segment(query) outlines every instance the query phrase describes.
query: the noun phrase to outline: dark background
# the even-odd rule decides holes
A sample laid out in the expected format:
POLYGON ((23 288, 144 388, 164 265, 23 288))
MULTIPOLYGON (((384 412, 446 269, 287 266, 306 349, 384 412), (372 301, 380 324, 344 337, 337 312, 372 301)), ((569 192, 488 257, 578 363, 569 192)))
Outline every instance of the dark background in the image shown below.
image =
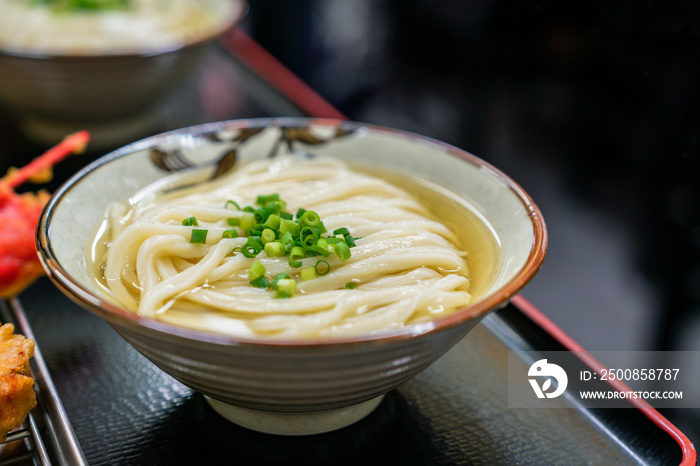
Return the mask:
MULTIPOLYGON (((351 119, 415 131, 459 146, 505 170, 533 196, 548 224, 550 246, 544 267, 522 294, 588 350, 700 350, 700 1, 630 1, 576 2, 508 0, 305 0, 252 0, 244 28, 271 53, 351 119)), ((681 412, 665 411, 694 441, 700 440, 698 409, 681 412)), ((677 353, 669 363, 684 364, 697 376, 700 368, 691 353, 677 353)))

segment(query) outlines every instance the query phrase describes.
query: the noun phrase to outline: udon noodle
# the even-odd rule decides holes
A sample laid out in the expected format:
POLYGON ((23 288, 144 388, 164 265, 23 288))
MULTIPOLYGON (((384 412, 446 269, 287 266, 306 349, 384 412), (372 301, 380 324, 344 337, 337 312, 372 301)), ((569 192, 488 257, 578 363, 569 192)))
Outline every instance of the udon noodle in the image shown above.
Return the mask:
POLYGON ((98 280, 122 306, 149 318, 241 336, 300 337, 326 337, 367 334, 428 320, 451 312, 470 303, 468 264, 458 240, 449 228, 434 218, 426 206, 406 191, 385 180, 351 168, 337 159, 326 157, 308 159, 286 156, 249 163, 223 178, 174 195, 143 199, 137 202, 112 206, 95 244, 105 246, 95 259, 98 280), (248 239, 221 237, 230 227, 227 219, 243 215, 227 201, 233 201, 239 206, 255 204, 256 196, 274 193, 286 202, 289 213, 301 208, 317 212, 329 232, 344 226, 356 239, 349 258, 342 260, 334 254, 324 258, 330 267, 327 274, 303 281, 298 271, 315 264, 319 257, 304 257, 302 267, 291 268, 287 257, 267 257, 263 252, 252 258, 238 252, 248 239), (277 299, 271 290, 251 286, 249 270, 257 259, 264 267, 269 277, 288 272, 297 283, 297 291, 292 298, 277 299), (183 219, 196 217, 200 229, 207 229, 206 243, 191 244, 192 226, 183 225, 183 219))

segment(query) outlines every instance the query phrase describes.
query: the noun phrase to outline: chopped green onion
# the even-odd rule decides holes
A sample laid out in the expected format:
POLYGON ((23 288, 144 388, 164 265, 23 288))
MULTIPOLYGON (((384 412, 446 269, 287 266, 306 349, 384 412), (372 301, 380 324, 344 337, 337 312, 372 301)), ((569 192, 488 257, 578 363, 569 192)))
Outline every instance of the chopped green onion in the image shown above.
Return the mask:
POLYGON ((259 277, 265 275, 266 271, 265 267, 257 260, 252 264, 252 265, 248 271, 248 274, 251 281, 254 280, 259 277))
POLYGON ((267 215, 263 211, 259 210, 256 210, 252 212, 254 216, 255 222, 256 223, 263 223, 266 219, 267 215))
POLYGON ((274 231, 270 228, 266 228, 262 231, 261 236, 261 240, 263 244, 267 244, 267 243, 275 240, 276 239, 276 235, 274 231))
POLYGON ((316 247, 320 249, 322 251, 317 251, 319 252, 323 255, 327 257, 331 253, 333 252, 333 248, 331 244, 329 242, 327 238, 326 238, 320 237, 316 243, 316 247))
POLYGON ((317 227, 321 222, 319 215, 313 211, 305 211, 299 221, 303 228, 305 226, 317 227))
POLYGON ((265 211, 269 213, 270 214, 276 214, 282 211, 286 208, 286 204, 282 201, 278 200, 274 201, 270 201, 264 204, 263 209, 265 211))
POLYGON ((289 259, 289 266, 296 268, 301 267, 302 263, 300 259, 305 258, 305 250, 300 246, 293 246, 290 252, 289 259))
POLYGON ((255 257, 262 251, 264 247, 262 243, 259 239, 259 237, 250 237, 246 243, 243 247, 242 252, 246 257, 250 258, 255 257))
POLYGON ((320 259, 322 260, 317 261, 314 267, 315 271, 320 275, 326 275, 330 270, 330 266, 328 262, 324 260, 320 259))
POLYGON ((314 279, 317 275, 317 272, 315 267, 308 267, 306 268, 301 270, 300 276, 302 281, 306 281, 314 279))
POLYGON ((182 225, 187 226, 199 226, 198 222, 194 216, 186 218, 182 221, 182 225))
POLYGON ((301 229, 300 236, 300 241, 302 245, 305 249, 309 249, 316 244, 320 236, 319 230, 310 226, 306 226, 301 229))
POLYGON ((345 261, 350 258, 351 254, 349 246, 344 242, 338 242, 340 243, 335 243, 331 245, 334 251, 341 261, 345 261))
POLYGON ((277 293, 276 298, 288 298, 292 297, 296 293, 297 285, 296 281, 292 279, 280 279, 277 283, 277 293))
POLYGON ((267 219, 265 222, 265 226, 273 230, 278 230, 279 228, 281 219, 279 215, 275 214, 271 214, 267 219))
MULTIPOLYGON (((286 211, 287 205, 278 194, 256 195, 255 207, 251 206, 242 207, 233 200, 225 202, 225 208, 234 208, 239 211, 240 217, 231 217, 226 219, 227 225, 239 228, 222 231, 222 238, 237 238, 241 233, 247 237, 246 245, 234 247, 231 254, 240 251, 245 257, 254 258, 264 251, 267 257, 276 257, 289 256, 289 266, 293 268, 302 268, 303 259, 309 257, 328 257, 334 253, 344 262, 351 257, 350 248, 355 247, 355 239, 345 227, 335 229, 330 235, 317 212, 300 208, 296 211, 296 216, 286 211)), ((264 266, 256 260, 249 271, 250 283, 261 288, 272 287, 277 293, 278 298, 292 297, 296 291, 296 281, 287 273, 279 273, 270 284, 264 266)), ((320 259, 315 264, 300 271, 301 280, 309 280, 329 273, 330 265, 326 260, 320 259)), ((193 230, 193 239, 206 240, 206 230, 193 230), (196 239, 194 231, 204 232, 196 234, 200 236, 196 239)), ((186 220, 193 226, 197 226, 196 219, 192 217, 186 220)), ((356 286, 354 282, 347 282, 346 287, 350 289, 356 286)))
POLYGON ((263 205, 271 201, 278 201, 280 200, 279 195, 275 193, 276 194, 264 195, 258 195, 256 200, 256 204, 263 205))
POLYGON ((287 219, 281 219, 279 229, 280 234, 285 234, 283 233, 290 232, 294 236, 298 235, 302 227, 297 223, 291 220, 287 219))
POLYGON ((256 223, 249 228, 245 230, 246 236, 252 237, 253 236, 262 236, 262 233, 265 229, 265 225, 260 223, 256 223))
POLYGON ((287 273, 282 272, 277 274, 270 285, 273 290, 278 290, 278 282, 283 279, 290 279, 291 275, 287 273))
POLYGON ((346 235, 348 236, 345 236, 345 241, 349 248, 350 247, 351 248, 356 246, 355 240, 360 238, 355 238, 350 235, 346 235))
POLYGON ((357 284, 358 283, 350 281, 352 282, 347 282, 344 287, 349 290, 353 290, 357 288, 357 284))
POLYGON ((260 276, 255 279, 250 281, 250 284, 256 287, 261 288, 268 288, 270 284, 266 277, 264 276, 260 276))
POLYGON ((277 241, 269 241, 264 246, 264 250, 265 254, 269 257, 280 257, 285 255, 285 247, 281 242, 277 241))
POLYGON ((253 213, 251 212, 244 212, 241 216, 239 220, 239 227, 245 230, 253 226, 255 222, 255 217, 253 213))
POLYGON ((294 242, 293 237, 290 232, 287 232, 280 236, 280 241, 284 246, 285 250, 285 254, 291 253, 290 252, 294 245, 294 242))
POLYGON ((130 6, 130 0, 38 0, 33 3, 37 3, 46 5, 57 12, 79 11, 129 10, 130 6))
POLYGON ((327 257, 330 255, 330 251, 323 247, 318 245, 314 245, 312 246, 311 246, 307 249, 307 257, 314 257, 318 255, 323 255, 321 256, 327 257))
POLYGON ((193 229, 191 233, 191 236, 189 242, 192 243, 198 243, 205 244, 207 236, 208 230, 204 229, 193 229))
POLYGON ((237 210, 241 210, 239 204, 232 200, 228 200, 225 204, 224 208, 228 208, 229 205, 233 205, 236 209, 237 210))

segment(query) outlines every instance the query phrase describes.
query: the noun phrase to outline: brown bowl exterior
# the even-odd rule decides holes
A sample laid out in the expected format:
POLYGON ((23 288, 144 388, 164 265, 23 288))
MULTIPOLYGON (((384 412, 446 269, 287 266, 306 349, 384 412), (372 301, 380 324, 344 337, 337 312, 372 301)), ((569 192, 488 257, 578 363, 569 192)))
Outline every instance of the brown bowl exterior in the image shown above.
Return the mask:
POLYGON ((184 79, 193 68, 202 52, 202 44, 151 56, 110 56, 92 57, 88 56, 30 57, 0 53, 0 101, 21 114, 62 121, 76 120, 80 123, 90 120, 112 119, 127 116, 147 110, 166 95, 184 79))
POLYGON ((44 144, 54 144, 70 132, 88 129, 92 134, 91 148, 112 147, 149 134, 155 122, 154 110, 193 74, 206 51, 218 37, 234 28, 247 11, 247 4, 242 0, 222 0, 231 2, 230 12, 217 28, 191 41, 160 50, 150 50, 146 43, 143 50, 114 51, 114 53, 72 55, 68 53, 56 54, 26 51, 20 52, 0 49, 0 104, 16 115, 20 128, 29 138, 44 144))
POLYGON ((421 338, 397 339, 375 342, 362 342, 332 346, 296 346, 242 345, 236 347, 186 339, 166 334, 142 333, 140 328, 123 326, 114 328, 127 342, 166 373, 202 394, 235 406, 274 412, 304 412, 323 411, 355 405, 380 396, 416 376, 463 338, 479 322, 478 318, 460 326, 421 338))

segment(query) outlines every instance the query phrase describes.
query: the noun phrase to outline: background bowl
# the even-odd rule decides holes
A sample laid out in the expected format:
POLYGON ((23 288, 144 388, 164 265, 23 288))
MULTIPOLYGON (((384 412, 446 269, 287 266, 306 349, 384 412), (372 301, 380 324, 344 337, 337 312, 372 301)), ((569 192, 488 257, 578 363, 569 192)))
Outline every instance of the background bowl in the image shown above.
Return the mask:
POLYGON ((28 47, 21 50, 0 42, 0 103, 17 116, 22 131, 30 138, 40 143, 53 144, 72 132, 87 128, 92 134, 92 147, 120 145, 137 137, 145 136, 154 123, 154 117, 149 112, 183 82, 194 69, 207 45, 238 22, 246 11, 246 4, 241 0, 207 0, 217 10, 220 21, 213 29, 166 48, 155 48, 146 43, 139 47, 86 52, 54 52, 28 47))
MULTIPOLYGON (((257 430, 286 434, 304 434, 331 430, 352 423, 373 410, 386 392, 416 376, 463 338, 486 313, 502 306, 535 275, 544 258, 547 239, 543 217, 528 195, 508 176, 476 157, 454 147, 413 134, 356 123, 325 120, 283 118, 221 122, 187 128, 144 139, 106 155, 77 173, 53 195, 39 222, 37 244, 42 262, 51 280, 72 300, 106 320, 123 338, 158 367, 186 385, 206 395, 212 406, 228 419, 257 430), (263 129, 238 150, 238 164, 268 156, 274 146, 286 150, 287 144, 306 152, 337 157, 352 162, 392 168, 433 181, 469 201, 498 238, 503 257, 497 271, 480 284, 482 290, 471 305, 448 316, 375 335, 331 340, 271 340, 239 338, 183 328, 141 317, 113 303, 91 276, 86 265, 86 248, 109 203, 126 199, 143 187, 160 181, 165 186, 173 180, 152 163, 149 148, 178 148, 194 163, 213 161, 227 149, 233 136, 250 127, 263 129)), ((187 176, 187 181, 208 176, 210 169, 200 169, 187 176)))

